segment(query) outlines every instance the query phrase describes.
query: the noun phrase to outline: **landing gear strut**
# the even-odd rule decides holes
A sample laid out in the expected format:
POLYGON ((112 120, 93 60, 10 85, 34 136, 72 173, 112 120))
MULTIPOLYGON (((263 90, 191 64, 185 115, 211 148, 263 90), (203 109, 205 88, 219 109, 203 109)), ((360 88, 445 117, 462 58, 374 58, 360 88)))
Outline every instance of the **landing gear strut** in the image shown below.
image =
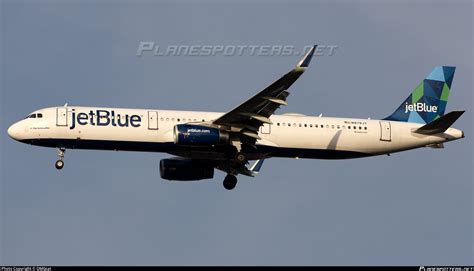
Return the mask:
POLYGON ((64 164, 64 160, 65 148, 58 148, 58 152, 59 160, 56 161, 55 165, 56 169, 60 170, 61 169, 63 168, 64 164))
POLYGON ((223 185, 225 189, 230 190, 234 189, 237 183, 237 177, 233 175, 229 174, 224 178, 223 185))
POLYGON ((245 154, 241 152, 237 152, 235 156, 235 160, 240 163, 243 164, 247 161, 247 158, 245 154))

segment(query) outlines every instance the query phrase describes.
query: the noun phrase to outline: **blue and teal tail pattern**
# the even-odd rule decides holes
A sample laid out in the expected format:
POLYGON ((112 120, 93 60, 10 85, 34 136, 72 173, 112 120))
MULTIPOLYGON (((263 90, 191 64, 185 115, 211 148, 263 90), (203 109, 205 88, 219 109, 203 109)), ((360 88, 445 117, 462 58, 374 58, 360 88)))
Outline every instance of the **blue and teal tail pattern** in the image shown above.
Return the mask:
POLYGON ((433 70, 414 90, 410 95, 398 108, 394 113, 385 119, 386 120, 421 123, 424 124, 429 123, 438 118, 444 114, 455 71, 455 67, 445 66, 436 66, 433 70))

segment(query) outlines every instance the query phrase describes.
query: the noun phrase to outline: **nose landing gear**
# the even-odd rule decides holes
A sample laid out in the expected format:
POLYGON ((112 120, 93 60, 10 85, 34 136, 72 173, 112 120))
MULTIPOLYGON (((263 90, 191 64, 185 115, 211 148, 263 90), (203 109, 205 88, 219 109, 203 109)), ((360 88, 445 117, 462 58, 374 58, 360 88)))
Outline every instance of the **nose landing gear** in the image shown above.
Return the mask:
POLYGON ((61 169, 64 167, 64 160, 65 148, 58 148, 58 152, 59 160, 56 161, 55 165, 56 169, 60 170, 61 169))

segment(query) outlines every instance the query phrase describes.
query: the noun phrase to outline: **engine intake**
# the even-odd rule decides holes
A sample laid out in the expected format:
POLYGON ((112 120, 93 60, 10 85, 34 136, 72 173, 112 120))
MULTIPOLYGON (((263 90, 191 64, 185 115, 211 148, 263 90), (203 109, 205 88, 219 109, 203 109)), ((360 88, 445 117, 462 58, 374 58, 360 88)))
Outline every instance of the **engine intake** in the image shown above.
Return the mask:
POLYGON ((188 145, 201 146, 216 145, 227 144, 229 141, 229 133, 221 130, 217 128, 208 127, 200 125, 179 124, 174 126, 174 143, 181 145, 188 145))
POLYGON ((177 159, 162 159, 160 162, 160 172, 161 178, 169 180, 186 181, 194 181, 213 178, 214 172, 214 166, 207 162, 198 160, 184 159, 177 159))

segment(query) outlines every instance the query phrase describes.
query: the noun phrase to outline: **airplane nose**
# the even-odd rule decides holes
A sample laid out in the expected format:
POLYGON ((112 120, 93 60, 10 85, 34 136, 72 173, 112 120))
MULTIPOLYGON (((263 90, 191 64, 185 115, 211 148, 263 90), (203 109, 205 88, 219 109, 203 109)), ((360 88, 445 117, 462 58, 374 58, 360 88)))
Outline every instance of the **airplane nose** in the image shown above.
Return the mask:
POLYGON ((19 129, 18 124, 14 123, 16 124, 11 125, 8 129, 8 134, 11 138, 16 140, 18 137, 19 133, 19 129))

